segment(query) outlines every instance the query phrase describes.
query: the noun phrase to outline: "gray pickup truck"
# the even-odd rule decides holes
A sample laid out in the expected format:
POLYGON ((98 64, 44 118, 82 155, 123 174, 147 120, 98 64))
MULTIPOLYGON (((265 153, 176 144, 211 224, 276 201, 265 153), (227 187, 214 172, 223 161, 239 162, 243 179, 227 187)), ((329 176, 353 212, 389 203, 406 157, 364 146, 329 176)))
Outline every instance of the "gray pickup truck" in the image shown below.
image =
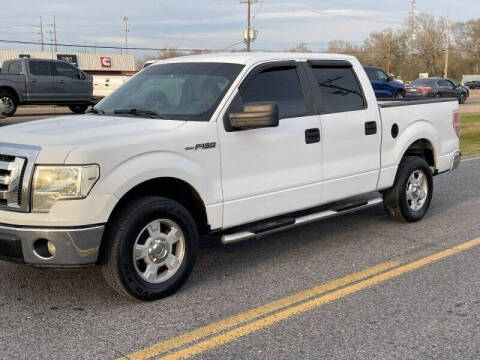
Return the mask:
POLYGON ((12 116, 16 111, 18 105, 61 105, 68 106, 73 113, 84 113, 93 100, 93 81, 92 76, 85 73, 67 62, 43 59, 23 59, 5 61, 2 66, 0 76, 0 101, 7 107, 6 116, 12 116))

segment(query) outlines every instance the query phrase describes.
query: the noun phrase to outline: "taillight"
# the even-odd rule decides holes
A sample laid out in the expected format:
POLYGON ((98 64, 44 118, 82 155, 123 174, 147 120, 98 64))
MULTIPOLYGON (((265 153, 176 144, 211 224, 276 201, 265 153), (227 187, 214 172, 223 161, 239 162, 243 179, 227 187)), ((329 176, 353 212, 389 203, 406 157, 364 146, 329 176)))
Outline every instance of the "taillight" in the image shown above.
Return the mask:
POLYGON ((460 112, 458 111, 454 111, 453 114, 453 127, 458 137, 460 137, 460 131, 461 133, 460 127, 461 123, 460 116, 460 112))
POLYGON ((420 91, 425 94, 426 93, 428 93, 432 91, 432 88, 430 87, 422 87, 418 89, 420 90, 420 91))

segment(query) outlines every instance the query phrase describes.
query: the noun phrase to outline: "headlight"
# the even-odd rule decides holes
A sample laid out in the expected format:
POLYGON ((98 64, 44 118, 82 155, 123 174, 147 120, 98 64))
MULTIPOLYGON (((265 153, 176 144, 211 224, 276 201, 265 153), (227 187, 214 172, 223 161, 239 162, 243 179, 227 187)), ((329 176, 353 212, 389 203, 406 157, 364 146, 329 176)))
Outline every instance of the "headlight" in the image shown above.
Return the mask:
POLYGON ((86 166, 36 166, 33 182, 33 201, 32 210, 35 212, 48 212, 57 201, 69 199, 81 199, 87 196, 99 178, 100 174, 100 170, 98 165, 90 165, 86 166))

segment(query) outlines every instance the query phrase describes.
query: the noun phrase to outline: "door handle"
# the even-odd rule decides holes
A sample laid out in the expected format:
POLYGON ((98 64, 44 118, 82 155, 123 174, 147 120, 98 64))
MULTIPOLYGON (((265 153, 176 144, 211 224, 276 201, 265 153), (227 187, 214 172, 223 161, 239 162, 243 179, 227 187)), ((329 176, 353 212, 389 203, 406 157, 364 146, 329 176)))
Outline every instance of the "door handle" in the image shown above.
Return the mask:
POLYGON ((56 83, 61 83, 59 84, 66 82, 63 80, 57 80, 56 83))
POLYGON ((319 128, 313 128, 309 129, 306 129, 305 132, 305 138, 306 144, 309 144, 316 143, 320 142, 320 132, 319 128))
POLYGON ((375 121, 365 122, 365 135, 373 135, 377 133, 377 122, 375 121))
POLYGON ((35 83, 38 81, 35 79, 31 79, 30 81, 31 83, 35 83))

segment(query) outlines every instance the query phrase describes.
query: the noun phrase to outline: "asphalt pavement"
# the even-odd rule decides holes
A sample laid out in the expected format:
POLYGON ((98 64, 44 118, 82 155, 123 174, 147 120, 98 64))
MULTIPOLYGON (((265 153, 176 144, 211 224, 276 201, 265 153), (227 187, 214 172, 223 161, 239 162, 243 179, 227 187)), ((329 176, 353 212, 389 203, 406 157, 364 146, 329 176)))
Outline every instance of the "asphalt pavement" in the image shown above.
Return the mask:
POLYGON ((176 295, 153 303, 134 302, 119 297, 106 286, 97 268, 76 272, 56 271, 0 262, 0 359, 94 359, 137 358, 256 359, 480 359, 480 221, 480 158, 464 161, 456 172, 436 177, 434 198, 428 216, 419 223, 409 224, 392 222, 380 206, 257 239, 227 246, 214 239, 204 240, 197 264, 189 281, 176 295))

